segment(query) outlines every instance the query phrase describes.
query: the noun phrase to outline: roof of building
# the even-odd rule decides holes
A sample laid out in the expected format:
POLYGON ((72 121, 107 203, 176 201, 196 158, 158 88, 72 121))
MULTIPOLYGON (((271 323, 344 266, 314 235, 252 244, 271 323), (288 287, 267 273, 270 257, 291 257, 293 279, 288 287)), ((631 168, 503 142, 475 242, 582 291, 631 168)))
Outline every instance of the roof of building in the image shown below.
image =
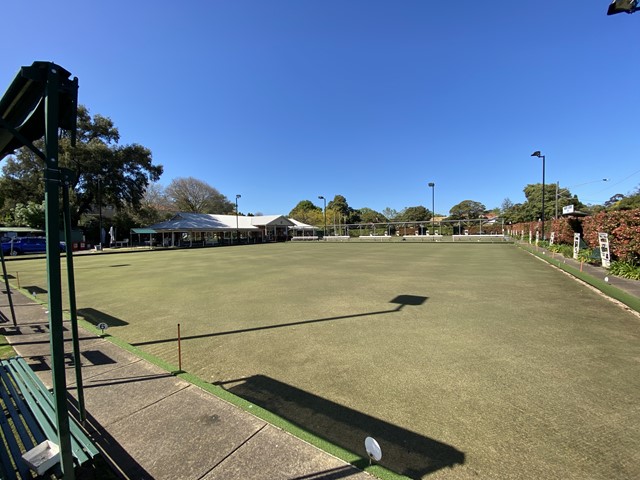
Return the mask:
POLYGON ((182 212, 175 215, 169 220, 149 226, 148 228, 159 232, 166 231, 232 231, 236 230, 249 231, 258 231, 260 227, 275 226, 283 226, 290 227, 295 225, 292 221, 281 215, 252 216, 203 214, 182 212))

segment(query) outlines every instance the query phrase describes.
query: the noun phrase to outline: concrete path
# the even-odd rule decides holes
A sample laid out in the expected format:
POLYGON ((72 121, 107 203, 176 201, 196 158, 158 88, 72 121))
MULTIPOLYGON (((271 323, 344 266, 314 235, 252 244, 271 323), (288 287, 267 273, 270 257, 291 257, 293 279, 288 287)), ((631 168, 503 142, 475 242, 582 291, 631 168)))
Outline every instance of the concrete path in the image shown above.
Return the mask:
MULTIPOLYGON (((134 479, 266 479, 341 479, 366 480, 372 477, 348 464, 134 355, 105 340, 80 329, 80 344, 86 409, 88 413, 88 431, 123 477, 134 479)), ((8 318, 0 318, 0 330, 20 356, 24 356, 46 385, 51 387, 49 332, 46 311, 42 306, 19 294, 13 295, 18 326, 14 327, 10 317, 7 295, 3 288, 0 297, 0 309, 8 318)), ((75 395, 69 324, 65 322, 65 344, 68 386, 71 394, 75 395)))

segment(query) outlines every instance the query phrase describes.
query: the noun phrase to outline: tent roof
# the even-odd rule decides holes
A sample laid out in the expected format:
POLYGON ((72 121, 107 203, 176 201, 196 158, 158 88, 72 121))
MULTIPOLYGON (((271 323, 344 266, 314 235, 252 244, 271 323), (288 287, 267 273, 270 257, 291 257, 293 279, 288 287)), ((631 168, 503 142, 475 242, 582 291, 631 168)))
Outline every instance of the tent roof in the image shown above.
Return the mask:
POLYGON ((281 215, 253 216, 219 215, 190 213, 182 212, 175 215, 169 220, 149 226, 148 228, 158 231, 231 231, 237 229, 245 231, 258 231, 259 227, 272 226, 284 226, 288 227, 296 225, 291 220, 281 215))
POLYGON ((135 228, 130 230, 132 231, 130 232, 137 234, 153 234, 157 233, 156 230, 155 230, 148 228, 135 228))
POLYGON ((311 230, 311 229, 315 230, 316 228, 315 226, 309 225, 294 219, 289 219, 293 224, 292 229, 299 230, 311 230))

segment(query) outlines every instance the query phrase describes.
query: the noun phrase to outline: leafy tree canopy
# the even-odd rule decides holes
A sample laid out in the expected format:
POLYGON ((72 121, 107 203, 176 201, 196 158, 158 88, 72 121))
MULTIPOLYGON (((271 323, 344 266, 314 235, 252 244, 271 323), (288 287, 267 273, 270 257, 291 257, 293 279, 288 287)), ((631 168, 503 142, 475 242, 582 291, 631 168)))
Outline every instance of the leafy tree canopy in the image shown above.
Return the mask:
POLYGON ((385 215, 370 208, 365 207, 360 209, 356 210, 358 221, 354 223, 375 223, 384 222, 388 220, 385 215))
POLYGON ((481 218, 484 214, 486 210, 485 205, 479 202, 471 200, 465 200, 451 208, 449 213, 451 219, 467 220, 472 219, 476 219, 481 218))
POLYGON ((235 204, 228 199, 216 189, 205 182, 191 177, 180 177, 172 180, 165 190, 165 194, 172 204, 174 209, 180 211, 194 213, 225 214, 231 214, 235 212, 235 204))
MULTIPOLYGON (((88 109, 81 105, 78 110, 77 144, 73 147, 68 133, 61 137, 59 143, 59 167, 67 167, 76 174, 71 186, 72 192, 70 196, 72 225, 76 227, 81 216, 100 204, 123 208, 128 205, 138 207, 149 183, 159 179, 163 171, 163 166, 153 164, 150 150, 138 144, 118 145, 120 134, 110 118, 99 115, 91 116, 88 109)), ((8 158, 2 169, 3 176, 0 180, 0 197, 3 201, 2 212, 5 219, 18 203, 26 204, 30 201, 40 203, 44 200, 43 165, 40 159, 28 149, 24 147, 15 155, 8 158)), ((37 147, 43 149, 43 141, 35 142, 37 147)))
POLYGON ((396 217, 397 221, 404 221, 408 222, 415 221, 428 221, 433 217, 432 212, 423 206, 415 206, 413 207, 407 207, 396 217))
POLYGON ((302 200, 293 208, 289 214, 289 217, 306 224, 313 225, 319 225, 324 223, 323 215, 323 209, 315 205, 309 200, 302 200))
POLYGON ((29 201, 26 205, 21 203, 16 204, 14 209, 13 218, 10 224, 14 226, 18 226, 29 227, 40 230, 45 230, 45 207, 44 202, 39 204, 29 201))
POLYGON ((383 216, 388 220, 391 221, 395 221, 399 215, 399 212, 389 207, 386 207, 382 212, 383 216))

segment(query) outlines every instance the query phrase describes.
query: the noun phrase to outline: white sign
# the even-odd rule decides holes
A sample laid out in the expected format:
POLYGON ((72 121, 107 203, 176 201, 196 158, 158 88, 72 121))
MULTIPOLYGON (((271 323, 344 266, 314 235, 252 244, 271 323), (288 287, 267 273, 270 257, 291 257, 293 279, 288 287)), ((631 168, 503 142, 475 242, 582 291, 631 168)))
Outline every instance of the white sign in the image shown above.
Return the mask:
POLYGON ((554 243, 555 236, 555 232, 551 232, 550 237, 550 245, 553 245, 554 243))
POLYGON ((97 324, 97 328, 101 330, 102 332, 103 335, 104 333, 104 332, 108 327, 108 326, 105 322, 101 322, 97 324))
POLYGON ((536 246, 538 245, 539 239, 539 231, 536 230, 535 241, 536 246))
POLYGON ((577 260, 578 259, 578 255, 580 248, 580 237, 581 237, 580 233, 574 233, 574 239, 573 254, 573 258, 577 260))
POLYGON ((608 234, 599 232, 598 235, 600 251, 602 266, 606 268, 610 268, 610 256, 609 247, 608 234))
POLYGON ((563 212, 562 210, 563 215, 574 213, 574 205, 563 206, 563 212))

